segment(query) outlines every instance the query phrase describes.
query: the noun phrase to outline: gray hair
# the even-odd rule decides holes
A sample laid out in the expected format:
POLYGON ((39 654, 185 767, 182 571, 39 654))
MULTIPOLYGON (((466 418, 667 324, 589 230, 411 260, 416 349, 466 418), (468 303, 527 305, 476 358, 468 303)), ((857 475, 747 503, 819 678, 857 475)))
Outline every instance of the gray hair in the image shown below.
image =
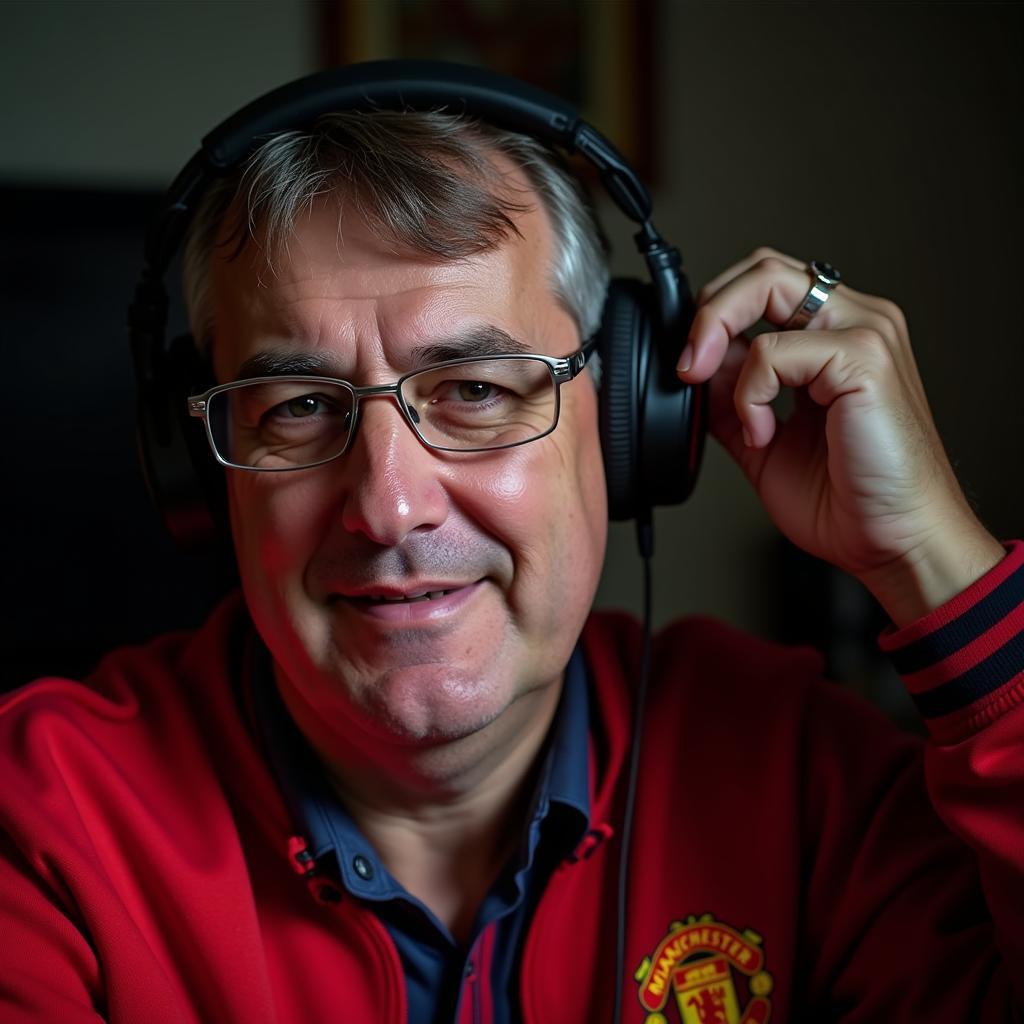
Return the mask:
POLYGON ((441 259, 459 259, 490 249, 517 232, 511 215, 529 208, 520 191, 518 199, 489 157, 498 151, 520 167, 548 213, 555 237, 551 282, 554 294, 576 321, 582 339, 591 337, 599 325, 608 281, 607 248, 583 190, 557 154, 532 137, 502 131, 456 115, 433 112, 346 112, 322 116, 310 130, 282 132, 262 144, 240 170, 216 182, 206 193, 189 228, 183 256, 183 286, 192 332, 200 348, 208 348, 216 326, 209 294, 210 259, 223 223, 231 228, 225 245, 234 245, 236 257, 250 239, 260 240, 269 264, 287 242, 301 213, 323 196, 343 197, 389 243, 441 259))

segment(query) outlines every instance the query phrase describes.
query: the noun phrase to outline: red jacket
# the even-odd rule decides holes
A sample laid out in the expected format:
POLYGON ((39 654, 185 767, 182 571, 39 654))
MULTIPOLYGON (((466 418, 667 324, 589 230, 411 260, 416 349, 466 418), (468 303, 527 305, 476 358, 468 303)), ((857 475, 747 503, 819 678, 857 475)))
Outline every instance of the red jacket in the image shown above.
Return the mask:
MULTIPOLYGON (((837 1020, 943 1024, 1005 1021, 1024 1001, 1024 682, 1020 656, 1024 602, 993 601, 1015 577, 1024 582, 1024 547, 1018 546, 1000 566, 958 599, 884 642, 910 666, 910 689, 940 711, 926 747, 896 731, 872 709, 821 680, 815 655, 781 649, 701 618, 680 622, 656 638, 634 832, 628 917, 624 1022, 837 1020), (959 711, 946 711, 950 696, 994 662, 1006 680, 959 711)), ((113 653, 85 685, 51 678, 10 694, 0 706, 0 1021, 136 1024, 405 1021, 402 967, 385 929, 369 910, 302 876, 285 807, 250 728, 237 691, 250 626, 237 597, 220 608, 201 631, 113 653)), ((591 833, 552 877, 526 937, 520 983, 526 1022, 608 1021, 614 989, 615 887, 632 683, 637 674, 641 630, 624 616, 594 615, 583 636, 592 679, 591 833)), ((466 986, 487 984, 486 964, 466 986)), ((470 990, 462 1019, 475 1020, 470 990)))

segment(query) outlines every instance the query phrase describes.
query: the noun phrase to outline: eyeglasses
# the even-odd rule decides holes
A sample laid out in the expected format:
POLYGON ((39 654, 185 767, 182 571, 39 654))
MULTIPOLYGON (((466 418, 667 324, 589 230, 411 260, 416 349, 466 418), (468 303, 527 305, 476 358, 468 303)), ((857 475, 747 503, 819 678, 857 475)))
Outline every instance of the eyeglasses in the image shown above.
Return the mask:
POLYGON ((356 387, 344 380, 316 376, 294 375, 246 379, 220 385, 188 398, 188 413, 203 420, 212 451, 221 465, 256 471, 288 471, 316 466, 341 456, 349 449, 357 429, 362 399, 391 396, 417 437, 429 448, 450 452, 476 452, 511 448, 551 434, 558 422, 561 385, 581 374, 592 346, 587 345, 565 358, 536 355, 497 355, 484 358, 462 358, 434 364, 407 374, 391 385, 356 387))

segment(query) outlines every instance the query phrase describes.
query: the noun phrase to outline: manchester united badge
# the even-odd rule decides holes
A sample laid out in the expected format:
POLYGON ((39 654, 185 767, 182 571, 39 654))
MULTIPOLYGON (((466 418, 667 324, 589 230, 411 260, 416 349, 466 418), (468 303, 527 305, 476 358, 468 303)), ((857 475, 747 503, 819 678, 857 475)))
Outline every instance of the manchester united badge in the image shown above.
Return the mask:
POLYGON ((669 1024, 665 1013, 670 997, 674 994, 682 1024, 766 1024, 771 1014, 772 975, 766 970, 761 936, 749 929, 739 931, 707 914, 673 922, 668 932, 650 956, 645 957, 635 972, 639 1001, 647 1014, 645 1024, 669 1024))

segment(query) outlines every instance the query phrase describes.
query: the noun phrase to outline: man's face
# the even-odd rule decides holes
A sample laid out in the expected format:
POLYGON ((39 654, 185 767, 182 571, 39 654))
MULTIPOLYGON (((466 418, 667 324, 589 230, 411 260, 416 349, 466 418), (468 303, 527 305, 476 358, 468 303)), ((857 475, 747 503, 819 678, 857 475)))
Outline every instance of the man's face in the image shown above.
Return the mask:
MULTIPOLYGON (((483 732, 501 738, 502 722, 522 724, 523 707, 547 704, 536 695, 555 692, 594 595, 606 538, 606 505, 593 384, 588 374, 562 387, 560 421, 553 434, 520 447, 494 452, 447 454, 425 448, 390 398, 364 398, 357 434, 345 456, 319 467, 283 473, 227 472, 233 534, 246 598, 255 623, 272 652, 282 690, 326 743, 344 742, 367 755, 382 745, 433 745, 483 732), (441 592, 443 596, 403 603, 377 600, 441 592)), ((211 283, 217 323, 213 359, 219 381, 248 375, 242 366, 255 357, 315 359, 326 373, 362 386, 386 384, 422 364, 427 346, 464 344, 467 354, 489 354, 487 336, 508 335, 533 352, 564 357, 579 347, 578 329, 548 287, 553 234, 539 207, 514 217, 522 236, 467 260, 441 263, 408 253, 398 255, 353 214, 339 222, 336 207, 326 204, 301 219, 295 235, 268 272, 258 247, 251 245, 234 261, 215 260, 211 283)))

